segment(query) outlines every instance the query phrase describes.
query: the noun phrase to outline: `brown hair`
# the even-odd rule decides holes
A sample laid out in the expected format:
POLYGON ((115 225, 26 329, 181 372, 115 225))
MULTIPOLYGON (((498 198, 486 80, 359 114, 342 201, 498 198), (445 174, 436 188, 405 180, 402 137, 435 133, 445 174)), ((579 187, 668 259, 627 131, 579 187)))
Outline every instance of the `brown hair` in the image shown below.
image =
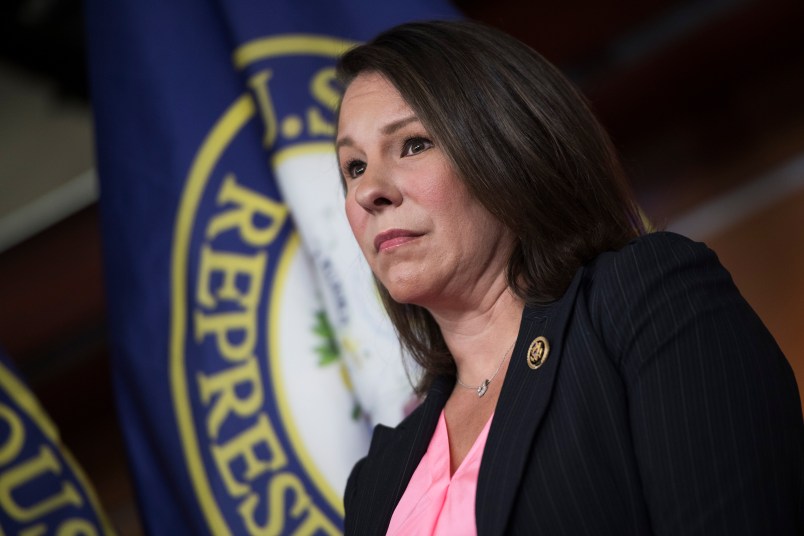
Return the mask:
MULTIPOLYGON (((350 50, 338 61, 338 77, 346 87, 361 73, 378 72, 394 85, 453 164, 472 195, 516 236, 516 243, 506 266, 509 287, 529 304, 552 302, 563 294, 577 269, 603 251, 617 249, 644 232, 638 211, 629 192, 620 163, 606 132, 595 118, 582 94, 552 65, 535 51, 507 34, 478 23, 437 21, 402 24, 379 35, 373 41, 350 50)), ((416 391, 424 392, 437 374, 455 374, 455 365, 435 320, 426 309, 416 305, 396 303, 378 281, 384 304, 404 346, 424 371, 416 391)))

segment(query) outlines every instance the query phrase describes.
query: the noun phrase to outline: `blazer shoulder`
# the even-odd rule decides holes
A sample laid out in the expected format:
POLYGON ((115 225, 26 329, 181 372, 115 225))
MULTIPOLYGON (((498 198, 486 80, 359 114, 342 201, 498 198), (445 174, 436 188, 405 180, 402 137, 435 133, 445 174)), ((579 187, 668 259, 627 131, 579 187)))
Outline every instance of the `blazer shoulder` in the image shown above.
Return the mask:
POLYGON ((714 252, 704 244, 672 232, 655 232, 635 238, 619 250, 603 252, 586 267, 584 290, 591 302, 631 302, 635 299, 648 297, 661 288, 689 288, 710 282, 733 287, 733 280, 714 252))
MULTIPOLYGON (((723 267, 715 253, 704 244, 671 232, 655 232, 638 237, 619 250, 602 253, 586 267, 583 291, 591 320, 598 333, 607 333, 604 342, 612 356, 622 356, 644 330, 676 330, 691 323, 696 323, 703 317, 716 318, 724 312, 744 311, 749 316, 755 315, 740 293, 728 271, 723 267)), ((743 319, 748 323, 753 324, 754 320, 743 319)))
POLYGON ((682 266, 692 263, 705 263, 714 261, 719 267, 719 262, 715 253, 703 243, 694 241, 684 236, 671 232, 653 232, 633 239, 620 250, 603 252, 589 266, 591 272, 599 278, 610 277, 617 274, 624 275, 636 275, 643 272, 668 271, 677 265, 682 266))

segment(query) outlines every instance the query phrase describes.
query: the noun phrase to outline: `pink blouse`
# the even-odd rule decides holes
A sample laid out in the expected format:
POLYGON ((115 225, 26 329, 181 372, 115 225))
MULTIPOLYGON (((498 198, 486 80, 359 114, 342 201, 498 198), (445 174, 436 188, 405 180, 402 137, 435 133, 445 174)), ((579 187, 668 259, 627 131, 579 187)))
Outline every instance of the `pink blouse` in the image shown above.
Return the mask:
POLYGON ((426 453, 421 460, 392 516, 386 536, 409 535, 476 535, 475 504, 477 481, 482 454, 493 415, 489 419, 455 473, 450 478, 450 454, 447 428, 443 410, 426 453))

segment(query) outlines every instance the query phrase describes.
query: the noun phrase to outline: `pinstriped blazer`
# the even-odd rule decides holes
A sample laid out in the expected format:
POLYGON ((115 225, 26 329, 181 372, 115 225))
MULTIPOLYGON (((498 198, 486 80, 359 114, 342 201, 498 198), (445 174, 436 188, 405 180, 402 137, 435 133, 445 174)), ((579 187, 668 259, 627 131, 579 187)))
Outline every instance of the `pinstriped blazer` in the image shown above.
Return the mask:
MULTIPOLYGON (((736 289, 731 278, 708 247, 671 233, 655 233, 635 240, 618 252, 606 252, 578 272, 562 299, 548 306, 526 308, 483 454, 476 495, 476 522, 479 535, 740 535, 802 534, 804 530, 804 431, 798 389, 791 368, 768 331, 736 289), (530 370, 525 355, 533 338, 544 334, 552 346, 543 367, 530 370)), ((423 403, 395 429, 377 425, 367 456, 354 467, 345 492, 346 534, 384 535, 394 510, 429 443, 441 411, 454 385, 454 378, 437 378, 423 403)))

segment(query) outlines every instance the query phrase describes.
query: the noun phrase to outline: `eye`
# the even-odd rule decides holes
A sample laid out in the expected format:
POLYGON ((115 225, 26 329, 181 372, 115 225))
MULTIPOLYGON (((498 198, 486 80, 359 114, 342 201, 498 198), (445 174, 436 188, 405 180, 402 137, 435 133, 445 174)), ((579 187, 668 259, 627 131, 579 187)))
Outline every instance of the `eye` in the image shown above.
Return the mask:
POLYGON ((344 166, 345 175, 351 178, 356 178, 364 173, 366 168, 366 163, 359 160, 354 159, 346 162, 344 166))
POLYGON ((433 143, 428 139, 421 137, 413 137, 406 140, 403 145, 402 154, 403 157, 410 156, 420 153, 434 146, 433 143))

